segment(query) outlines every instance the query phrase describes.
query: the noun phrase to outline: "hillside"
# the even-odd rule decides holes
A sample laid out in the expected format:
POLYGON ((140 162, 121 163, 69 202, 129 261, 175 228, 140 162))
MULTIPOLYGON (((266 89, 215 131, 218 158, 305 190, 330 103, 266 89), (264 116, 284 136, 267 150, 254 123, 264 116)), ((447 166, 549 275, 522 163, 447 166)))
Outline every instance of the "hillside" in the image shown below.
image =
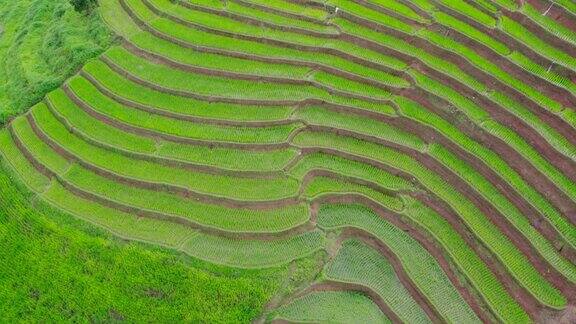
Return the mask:
MULTIPOLYGON (((0 131, 0 157, 6 176, 2 180, 3 195, 21 197, 17 204, 45 212, 45 219, 56 218, 99 228, 101 242, 116 241, 119 256, 126 249, 120 239, 136 250, 111 279, 129 278, 138 254, 191 259, 191 266, 180 260, 176 269, 204 278, 194 298, 207 302, 202 287, 215 285, 230 295, 217 294, 205 308, 220 307, 214 318, 165 316, 158 312, 157 320, 230 321, 465 323, 488 322, 521 323, 576 320, 576 8, 570 0, 545 1, 484 0, 456 2, 449 0, 100 0, 97 15, 119 39, 107 50, 82 66, 81 70, 0 131)), ((161 300, 174 308, 180 293, 161 300)), ((118 312, 127 320, 139 320, 126 310, 118 312)), ((181 289, 188 281, 175 277, 173 284, 181 289)))
POLYGON ((6 119, 23 112, 32 105, 42 100, 46 93, 57 88, 89 59, 98 56, 113 43, 113 34, 102 22, 97 12, 83 13, 76 12, 67 0, 18 0, 18 1, 0 1, 0 124, 4 124, 6 119))

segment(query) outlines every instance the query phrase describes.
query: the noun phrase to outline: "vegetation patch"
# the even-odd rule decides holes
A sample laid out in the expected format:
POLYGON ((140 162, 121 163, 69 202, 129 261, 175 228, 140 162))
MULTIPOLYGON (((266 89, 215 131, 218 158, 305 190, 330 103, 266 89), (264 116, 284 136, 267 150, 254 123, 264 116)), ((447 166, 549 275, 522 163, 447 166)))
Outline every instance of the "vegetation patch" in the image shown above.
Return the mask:
POLYGON ((3 1, 0 5, 0 20, 2 25, 0 35, 0 124, 5 123, 8 118, 22 112, 40 100, 44 95, 60 86, 64 80, 73 74, 88 60, 99 55, 114 43, 114 36, 103 23, 97 10, 87 10, 97 4, 92 0, 74 0, 74 4, 78 3, 78 12, 69 0, 24 0, 22 1, 3 1))

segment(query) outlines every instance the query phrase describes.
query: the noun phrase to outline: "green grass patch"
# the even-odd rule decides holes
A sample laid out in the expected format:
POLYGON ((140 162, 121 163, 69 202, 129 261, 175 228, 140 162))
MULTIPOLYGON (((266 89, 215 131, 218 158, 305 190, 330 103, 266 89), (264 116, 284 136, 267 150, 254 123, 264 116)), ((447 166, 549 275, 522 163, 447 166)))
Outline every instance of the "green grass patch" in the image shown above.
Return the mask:
POLYGON ((0 309, 6 321, 85 321, 106 322, 122 320, 140 322, 163 320, 167 321, 214 322, 248 322, 257 316, 266 302, 277 289, 283 269, 251 272, 236 270, 233 275, 226 275, 195 267, 168 250, 139 243, 129 243, 122 241, 91 225, 76 220, 70 216, 38 200, 19 184, 2 159, 0 174, 0 194, 3 198, 0 207, 0 245, 12 248, 1 250, 0 283, 3 288, 0 292, 0 309))
POLYGON ((20 1, 3 1, 0 6, 0 125, 8 118, 22 112, 36 103, 48 92, 60 86, 65 79, 71 75, 89 59, 97 56, 108 48, 113 41, 113 37, 95 11, 88 14, 81 14, 75 11, 68 0, 24 0, 20 1))

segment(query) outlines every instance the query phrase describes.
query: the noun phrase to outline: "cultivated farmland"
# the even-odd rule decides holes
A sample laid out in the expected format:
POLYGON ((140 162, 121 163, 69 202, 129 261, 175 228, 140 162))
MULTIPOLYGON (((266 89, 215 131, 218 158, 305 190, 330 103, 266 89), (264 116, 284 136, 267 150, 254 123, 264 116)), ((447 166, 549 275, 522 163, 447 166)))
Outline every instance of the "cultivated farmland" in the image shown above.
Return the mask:
POLYGON ((285 281, 298 276, 305 278, 292 285, 285 283, 253 320, 259 322, 523 323, 553 321, 576 321, 576 8, 571 0, 343 0, 100 0, 97 10, 118 41, 26 112, 0 128, 0 163, 40 202, 111 232, 114 236, 172 250, 205 264, 244 271, 289 268, 285 281), (297 263, 314 263, 305 274, 293 274, 297 263))

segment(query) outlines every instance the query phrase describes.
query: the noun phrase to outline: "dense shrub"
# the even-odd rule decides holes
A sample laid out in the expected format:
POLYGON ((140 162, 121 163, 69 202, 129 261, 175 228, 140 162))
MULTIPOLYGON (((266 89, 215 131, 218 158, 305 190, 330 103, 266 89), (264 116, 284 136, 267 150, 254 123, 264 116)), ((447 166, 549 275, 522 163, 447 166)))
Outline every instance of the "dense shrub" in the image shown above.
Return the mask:
POLYGON ((97 1, 95 0, 70 0, 71 3, 74 7, 77 12, 87 12, 89 11, 97 5, 97 1))
POLYGON ((0 27, 3 31, 0 40, 0 125, 4 124, 7 119, 24 111, 42 99, 44 95, 60 86, 64 80, 77 71, 88 59, 98 56, 112 44, 114 38, 100 17, 96 9, 78 13, 73 5, 76 1, 80 6, 88 6, 97 0, 19 0, 17 1, 0 1, 0 27))

